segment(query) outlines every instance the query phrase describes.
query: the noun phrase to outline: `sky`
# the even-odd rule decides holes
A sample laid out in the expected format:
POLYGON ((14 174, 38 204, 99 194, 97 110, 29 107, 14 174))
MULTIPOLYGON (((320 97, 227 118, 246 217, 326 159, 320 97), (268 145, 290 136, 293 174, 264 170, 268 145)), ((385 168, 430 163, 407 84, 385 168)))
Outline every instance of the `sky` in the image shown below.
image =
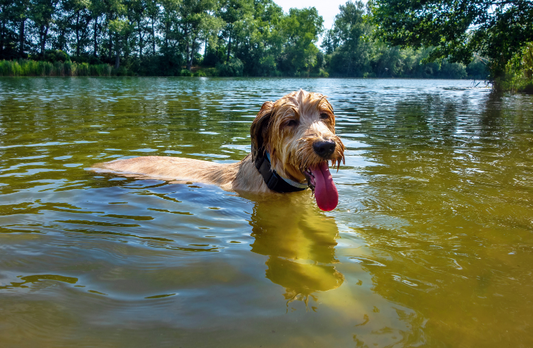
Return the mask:
POLYGON ((285 12, 288 13, 290 8, 297 8, 299 9, 311 7, 315 7, 324 20, 324 29, 331 29, 333 25, 334 21, 335 15, 339 13, 339 5, 344 4, 348 1, 346 0, 274 0, 275 3, 282 7, 285 12))

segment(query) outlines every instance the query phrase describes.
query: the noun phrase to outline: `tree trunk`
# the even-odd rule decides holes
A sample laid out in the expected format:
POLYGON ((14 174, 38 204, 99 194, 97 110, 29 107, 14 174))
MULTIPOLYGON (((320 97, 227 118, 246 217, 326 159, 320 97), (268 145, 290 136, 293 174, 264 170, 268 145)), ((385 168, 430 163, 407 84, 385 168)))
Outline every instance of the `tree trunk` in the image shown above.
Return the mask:
POLYGON ((76 54, 79 58, 80 54, 79 39, 79 21, 80 11, 77 11, 76 26, 76 54))
MULTIPOLYGON (((114 59, 113 58, 113 36, 110 32, 109 35, 109 43, 108 54, 107 58, 110 60, 114 59)), ((108 27, 104 28, 109 32, 109 28, 108 27)))
POLYGON ((94 37, 93 35, 94 43, 94 57, 97 57, 97 27, 98 27, 97 23, 98 17, 95 17, 94 21, 94 37))
POLYGON ((41 56, 44 60, 45 53, 45 50, 46 38, 49 27, 44 25, 42 25, 40 29, 40 34, 41 44, 40 42, 41 50, 41 56))
POLYGON ((116 51, 115 62, 115 69, 118 70, 120 66, 120 47, 119 36, 117 33, 116 38, 116 42, 117 40, 115 47, 116 51))
POLYGON ((4 46, 4 37, 5 27, 5 23, 6 22, 2 21, 2 26, 0 34, 0 58, 3 58, 4 46))
POLYGON ((25 20, 27 19, 25 19, 21 21, 19 32, 19 53, 20 57, 23 57, 24 55, 24 48, 25 36, 24 32, 25 28, 25 20))
POLYGON ((169 21, 166 21, 165 26, 165 55, 168 55, 169 39, 168 40, 170 30, 170 26, 168 22, 169 21))
POLYGON ((64 37, 65 39, 65 29, 60 29, 59 34, 58 41, 58 49, 62 51, 64 51, 65 42, 64 37))
POLYGON ((120 58, 119 51, 117 48, 116 52, 115 63, 115 69, 119 69, 120 65, 120 58))
POLYGON ((143 60, 142 59, 143 43, 142 33, 142 29, 140 21, 138 24, 139 24, 139 59, 143 60))
POLYGON ((187 69, 190 71, 192 68, 193 63, 194 55, 196 48, 196 44, 195 46, 196 41, 196 37, 195 35, 192 39, 192 45, 191 49, 190 56, 188 63, 187 69))
POLYGON ((228 44, 228 48, 227 55, 226 63, 228 63, 230 58, 231 46, 232 39, 231 34, 231 30, 230 32, 229 40, 228 44))
POLYGON ((191 49, 190 45, 190 41, 188 37, 188 30, 184 30, 184 36, 186 39, 186 47, 185 51, 186 63, 186 69, 190 71, 192 67, 190 56, 190 49, 191 49))
POLYGON ((151 24, 152 30, 152 52, 154 57, 156 53, 156 44, 155 35, 154 22, 154 18, 152 18, 152 26, 151 24))

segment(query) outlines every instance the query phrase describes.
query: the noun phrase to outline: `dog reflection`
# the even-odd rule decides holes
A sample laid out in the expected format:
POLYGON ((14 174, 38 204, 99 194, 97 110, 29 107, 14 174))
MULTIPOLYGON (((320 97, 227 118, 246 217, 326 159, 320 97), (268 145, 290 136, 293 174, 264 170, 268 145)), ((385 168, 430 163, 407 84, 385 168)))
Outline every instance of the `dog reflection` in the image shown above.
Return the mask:
POLYGON ((268 256, 266 277, 274 283, 278 284, 285 288, 285 297, 289 303, 295 300, 302 300, 308 308, 309 296, 316 301, 315 292, 332 290, 339 287, 344 281, 343 275, 336 270, 334 265, 339 262, 335 259, 335 249, 338 230, 334 219, 326 216, 310 203, 308 191, 292 195, 280 195, 257 203, 254 209, 251 222, 253 236, 256 240, 252 245, 252 251, 259 254, 268 256))

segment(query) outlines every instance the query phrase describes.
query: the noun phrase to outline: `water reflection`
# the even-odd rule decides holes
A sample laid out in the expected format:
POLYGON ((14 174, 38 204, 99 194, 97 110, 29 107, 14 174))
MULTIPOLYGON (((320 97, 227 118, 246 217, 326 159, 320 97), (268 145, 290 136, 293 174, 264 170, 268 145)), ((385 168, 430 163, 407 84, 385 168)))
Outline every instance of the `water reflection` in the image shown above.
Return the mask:
POLYGON ((259 254, 268 256, 266 277, 274 283, 282 286, 285 290, 284 296, 287 301, 287 305, 294 300, 304 301, 307 307, 310 297, 317 301, 317 293, 338 288, 344 281, 343 275, 335 269, 335 264, 339 262, 335 257, 335 249, 338 230, 334 218, 325 216, 313 205, 309 191, 292 195, 280 195, 268 200, 261 200, 256 203, 251 217, 252 235, 255 239, 252 245, 252 251, 259 254))
MULTIPOLYGON (((423 320, 423 330, 438 342, 460 342, 466 346, 494 346, 494 342, 511 341, 521 322, 532 322, 531 312, 519 304, 528 302, 533 284, 530 275, 523 272, 522 265, 532 263, 531 243, 533 197, 531 193, 533 154, 531 150, 533 114, 523 107, 532 101, 525 96, 506 96, 491 94, 481 100, 478 112, 472 112, 470 103, 459 103, 448 97, 433 96, 429 99, 420 98, 398 102, 378 119, 378 124, 363 124, 369 146, 364 155, 368 161, 378 165, 364 167, 364 175, 368 183, 360 194, 363 208, 358 208, 362 215, 370 214, 373 223, 357 229, 370 246, 368 259, 360 259, 362 267, 373 275, 374 291, 389 300, 419 311, 417 321, 423 320)), ((533 336, 526 334, 516 341, 518 345, 532 342, 533 336)))
POLYGON ((302 347, 314 346, 467 347, 532 346, 532 278, 528 266, 533 264, 533 100, 530 96, 490 94, 466 81, 271 79, 35 79, 0 79, 0 313, 0 340, 4 345, 51 346, 134 346, 150 338, 146 345, 302 347), (97 176, 83 170, 98 162, 139 155, 176 155, 221 162, 240 160, 249 150, 249 125, 262 103, 301 88, 328 94, 336 111, 338 132, 348 147, 346 165, 334 175, 341 198, 337 210, 324 214, 315 208, 309 193, 265 199, 241 196, 204 185, 177 185, 159 181, 97 176))

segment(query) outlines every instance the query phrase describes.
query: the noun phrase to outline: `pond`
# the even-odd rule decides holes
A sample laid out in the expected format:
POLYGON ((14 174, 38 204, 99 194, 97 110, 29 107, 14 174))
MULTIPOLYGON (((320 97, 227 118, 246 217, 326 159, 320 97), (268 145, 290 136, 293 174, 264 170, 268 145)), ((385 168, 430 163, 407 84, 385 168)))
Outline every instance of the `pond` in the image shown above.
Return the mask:
POLYGON ((0 83, 0 341, 4 347, 331 347, 530 347, 533 342, 533 96, 495 94, 477 82, 454 80, 132 78, 1 78, 0 83), (179 156, 223 163, 239 161, 250 151, 249 126, 264 101, 273 100, 299 88, 328 95, 337 117, 336 128, 346 147, 346 162, 333 176, 339 192, 339 206, 331 212, 319 211, 309 191, 263 198, 249 197, 204 184, 187 184, 100 174, 88 170, 94 163, 144 155, 179 156))

